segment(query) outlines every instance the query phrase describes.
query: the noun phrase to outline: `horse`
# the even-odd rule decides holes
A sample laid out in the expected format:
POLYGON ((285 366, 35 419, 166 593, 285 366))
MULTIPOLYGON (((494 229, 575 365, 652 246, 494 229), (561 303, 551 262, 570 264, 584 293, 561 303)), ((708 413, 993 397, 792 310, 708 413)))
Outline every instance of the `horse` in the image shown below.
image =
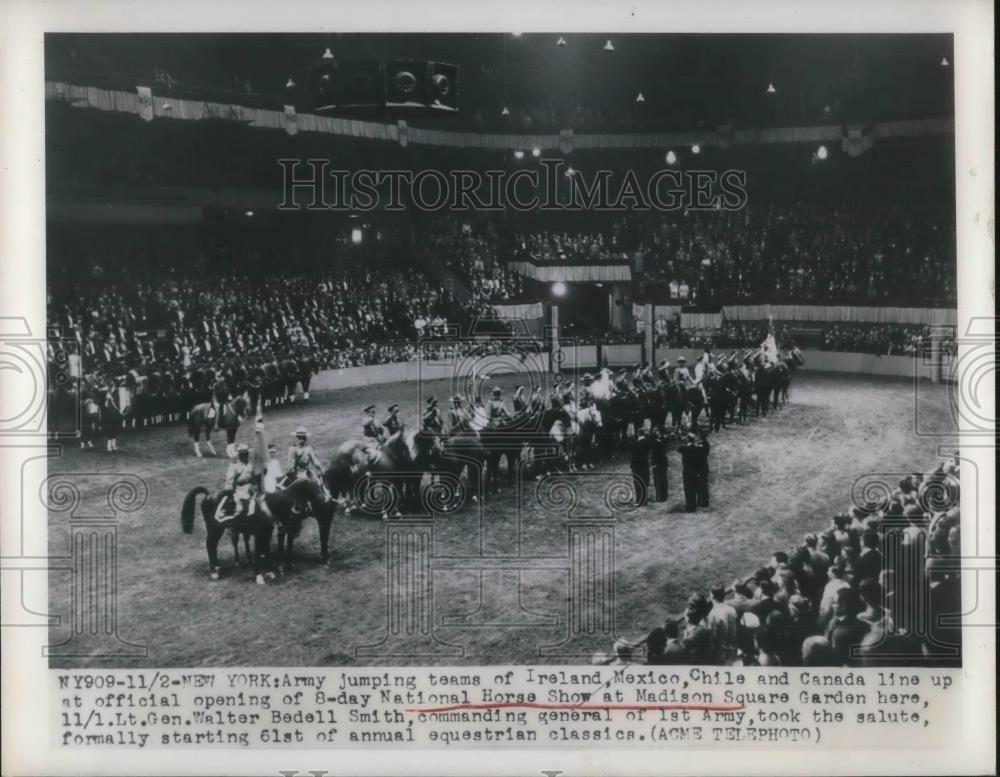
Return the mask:
POLYGON ((470 486, 469 492, 473 502, 479 502, 479 496, 485 494, 487 473, 487 449, 481 437, 482 433, 471 429, 451 434, 443 440, 439 454, 435 461, 436 469, 459 479, 467 469, 470 486))
POLYGON ((349 441, 340 446, 323 477, 334 497, 346 496, 348 503, 359 503, 362 508, 377 508, 384 517, 399 515, 402 507, 410 508, 418 503, 423 474, 431 469, 439 451, 434 436, 400 431, 390 436, 380 448, 358 441, 349 441))
MULTIPOLYGON (((203 432, 207 449, 213 456, 217 455, 210 436, 216 420, 213 411, 212 402, 203 402, 196 405, 189 411, 188 420, 188 432, 193 442, 195 455, 200 458, 202 455, 199 443, 200 436, 203 432)), ((231 458, 236 458, 236 448, 235 441, 239 426, 247 411, 247 400, 242 395, 222 405, 218 411, 221 415, 219 419, 219 426, 225 431, 227 439, 227 455, 231 458)))
POLYGON ((101 424, 101 410, 96 400, 91 396, 87 396, 82 403, 82 412, 80 432, 80 449, 94 448, 93 440, 100 430, 101 424))
MULTIPOLYGON (((218 496, 210 496, 206 488, 199 486, 188 492, 183 502, 181 510, 182 533, 189 534, 193 533, 197 497, 202 496, 201 510, 207 533, 206 544, 211 579, 216 580, 221 576, 217 548, 219 541, 226 531, 230 531, 236 562, 239 563, 238 542, 239 535, 243 533, 249 554, 248 536, 254 537, 254 552, 252 559, 254 574, 258 585, 265 582, 266 563, 269 556, 274 520, 258 505, 252 515, 248 513, 221 523, 216 517, 219 500, 218 496)), ((266 500, 273 515, 275 511, 271 504, 273 495, 267 495, 266 500)))
POLYGON ((596 462, 595 442, 603 424, 601 415, 596 405, 592 403, 578 410, 578 421, 580 429, 576 464, 579 469, 586 469, 593 470, 596 462))
POLYGON ((710 413, 711 427, 713 431, 719 432, 725 423, 726 415, 731 411, 736 399, 736 395, 726 375, 721 376, 709 373, 704 379, 703 384, 708 395, 708 405, 710 413))
MULTIPOLYGON (((789 391, 792 378, 794 373, 797 368, 803 366, 805 362, 800 350, 796 347, 790 350, 786 355, 782 357, 780 364, 784 365, 785 371, 780 377, 778 388, 781 394, 781 400, 783 404, 787 404, 789 396, 789 391)), ((777 395, 775 399, 777 402, 777 395)))
POLYGON ((294 540, 300 532, 305 519, 311 516, 316 519, 319 530, 321 563, 329 563, 329 538, 336 507, 336 503, 327 494, 321 485, 307 478, 297 478, 281 490, 266 496, 265 501, 277 524, 277 541, 280 570, 291 568, 292 549, 294 540))

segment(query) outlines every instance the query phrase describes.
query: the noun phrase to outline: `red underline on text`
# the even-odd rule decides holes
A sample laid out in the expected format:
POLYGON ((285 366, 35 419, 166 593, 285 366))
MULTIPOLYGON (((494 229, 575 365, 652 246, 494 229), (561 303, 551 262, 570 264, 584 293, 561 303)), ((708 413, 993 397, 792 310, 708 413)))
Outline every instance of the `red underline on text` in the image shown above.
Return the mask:
POLYGON ((463 710, 519 708, 530 709, 584 711, 694 711, 717 712, 739 712, 745 708, 741 705, 708 705, 686 704, 648 705, 590 705, 568 704, 549 704, 534 702, 497 702, 499 703, 459 704, 439 707, 413 708, 404 708, 406 713, 436 713, 463 710))

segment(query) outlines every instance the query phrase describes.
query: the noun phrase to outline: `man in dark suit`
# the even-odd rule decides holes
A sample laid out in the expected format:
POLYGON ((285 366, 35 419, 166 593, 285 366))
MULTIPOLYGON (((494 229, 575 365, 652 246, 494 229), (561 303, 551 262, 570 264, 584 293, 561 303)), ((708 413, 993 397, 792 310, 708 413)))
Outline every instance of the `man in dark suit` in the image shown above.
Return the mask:
POLYGON ((698 439, 694 433, 688 433, 685 442, 677 448, 682 458, 682 478, 687 512, 695 512, 698 506, 708 506, 708 458, 709 446, 704 434, 698 439))
POLYGON ((636 506, 644 506, 648 503, 650 475, 650 454, 652 441, 645 426, 639 424, 631 452, 630 468, 636 490, 635 502, 636 506))
POLYGON ((653 478, 655 489, 655 501, 660 502, 667 501, 669 495, 668 480, 667 437, 662 428, 654 426, 652 430, 651 456, 653 471, 653 478))

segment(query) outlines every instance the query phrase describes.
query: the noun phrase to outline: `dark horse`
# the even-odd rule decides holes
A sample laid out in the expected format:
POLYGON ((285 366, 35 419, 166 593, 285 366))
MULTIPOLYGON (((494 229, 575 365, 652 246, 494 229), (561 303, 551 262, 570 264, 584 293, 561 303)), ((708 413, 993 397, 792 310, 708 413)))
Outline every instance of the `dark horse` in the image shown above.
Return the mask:
MULTIPOLYGON (((218 497, 210 496, 208 490, 200 486, 191 490, 184 499, 181 512, 182 531, 187 535, 193 532, 195 517, 195 504, 198 496, 204 496, 200 507, 207 531, 206 543, 211 579, 218 579, 220 571, 217 549, 219 541, 228 529, 231 534, 235 558, 239 562, 238 545, 239 534, 243 534, 245 538, 252 536, 254 540, 253 568, 257 582, 263 584, 270 547, 271 536, 273 529, 273 520, 258 506, 253 515, 245 515, 222 522, 218 521, 215 516, 219 502, 218 497)), ((249 554, 249 543, 246 548, 249 554)))
POLYGON ((321 486, 308 478, 294 479, 289 485, 280 491, 266 496, 268 508, 275 518, 278 531, 277 536, 278 555, 282 568, 290 568, 293 542, 300 532, 304 521, 310 516, 315 518, 318 524, 320 543, 320 556, 323 563, 329 563, 329 537, 337 503, 329 498, 321 486))
POLYGON ((333 497, 345 499, 349 510, 352 505, 368 512, 381 512, 383 517, 400 514, 403 509, 416 511, 420 504, 423 475, 431 471, 433 463, 440 453, 440 448, 436 435, 401 431, 390 436, 380 448, 358 441, 349 441, 339 447, 323 477, 333 497))
POLYGON ((733 414, 737 398, 737 388, 735 378, 731 373, 726 372, 720 375, 707 375, 704 380, 705 389, 709 399, 709 405, 712 431, 718 432, 726 423, 726 416, 733 414))
MULTIPOLYGON (((190 411, 188 417, 188 432, 193 442, 195 454, 198 458, 202 456, 199 443, 200 435, 204 435, 207 448, 213 456, 217 455, 211 440, 211 432, 215 425, 216 419, 211 413, 212 405, 207 401, 194 406, 190 411)), ((247 411, 247 401, 242 395, 222 405, 218 410, 219 415, 218 424, 226 433, 227 441, 227 454, 231 459, 236 457, 235 441, 239 426, 247 411)))

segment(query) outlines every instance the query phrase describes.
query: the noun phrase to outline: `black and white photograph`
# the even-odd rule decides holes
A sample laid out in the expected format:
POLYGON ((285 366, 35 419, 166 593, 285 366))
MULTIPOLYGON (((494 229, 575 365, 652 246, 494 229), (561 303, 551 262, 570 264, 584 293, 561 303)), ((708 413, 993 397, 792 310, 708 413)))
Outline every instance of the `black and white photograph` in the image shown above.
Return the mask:
MULTIPOLYGON (((934 612, 960 612, 960 588, 946 561, 960 550, 959 456, 935 450, 949 425, 956 296, 952 42, 944 35, 50 35, 46 41, 47 269, 50 378, 71 378, 49 388, 49 429, 80 422, 75 447, 52 469, 68 474, 130 467, 149 499, 117 528, 119 640, 141 642, 154 665, 615 662, 812 666, 960 662, 959 630, 932 624, 934 612)), ((89 653, 67 623, 52 662, 100 667, 101 652, 89 653)), ((50 542, 66 543, 72 522, 53 512, 50 542)), ((50 591, 57 612, 71 593, 54 574, 50 591)))
MULTIPOLYGON (((862 728, 865 747, 896 731, 935 748, 970 665, 968 640, 994 639, 993 612, 980 610, 990 561, 971 511, 994 486, 977 453, 994 447, 995 322, 962 312, 963 272, 993 292, 981 245, 964 240, 963 186, 992 182, 992 164, 966 165, 956 129, 958 38, 936 26, 884 29, 656 31, 657 25, 506 24, 453 26, 331 25, 175 32, 166 24, 128 31, 60 25, 43 33, 44 125, 36 129, 45 231, 32 262, 44 277, 44 330, 4 302, 4 380, 38 370, 28 410, 3 414, 4 436, 35 424, 24 461, 3 471, 21 500, 8 519, 48 546, 36 564, 20 539, 9 622, 34 626, 53 685, 53 741, 67 753, 74 747, 471 746, 769 743, 816 746, 841 719, 862 728), (174 715, 185 692, 196 694, 192 713, 174 715), (48 582, 42 599, 27 590, 34 575, 48 582), (90 713, 73 693, 95 693, 90 713)), ((975 222, 992 235, 994 213, 976 211, 975 222)))

